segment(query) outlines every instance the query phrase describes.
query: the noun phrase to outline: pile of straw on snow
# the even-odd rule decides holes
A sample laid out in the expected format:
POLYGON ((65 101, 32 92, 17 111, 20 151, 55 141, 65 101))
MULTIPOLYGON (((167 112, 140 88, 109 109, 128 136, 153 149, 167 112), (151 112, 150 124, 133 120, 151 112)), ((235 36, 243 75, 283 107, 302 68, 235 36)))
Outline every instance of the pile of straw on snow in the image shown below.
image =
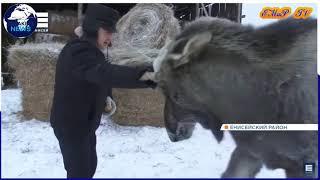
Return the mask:
POLYGON ((50 113, 52 101, 54 84, 55 70, 56 60, 64 44, 58 43, 37 43, 33 44, 29 44, 21 45, 15 45, 8 49, 9 53, 8 58, 8 65, 15 69, 15 77, 19 82, 22 89, 22 105, 23 109, 22 113, 27 119, 31 119, 48 120, 50 113))

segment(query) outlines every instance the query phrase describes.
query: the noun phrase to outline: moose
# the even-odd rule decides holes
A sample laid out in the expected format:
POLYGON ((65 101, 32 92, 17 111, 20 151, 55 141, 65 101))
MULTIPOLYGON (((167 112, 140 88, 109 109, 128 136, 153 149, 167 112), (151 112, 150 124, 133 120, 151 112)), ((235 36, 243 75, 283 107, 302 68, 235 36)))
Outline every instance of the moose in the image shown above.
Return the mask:
MULTIPOLYGON (((203 17, 188 24, 182 31, 166 48, 164 52, 154 63, 155 74, 153 80, 158 83, 158 87, 165 96, 164 118, 166 130, 171 141, 175 142, 190 138, 197 122, 205 128, 211 130, 215 138, 219 143, 223 138, 224 133, 220 129, 222 124, 247 124, 318 124, 318 93, 316 61, 317 53, 317 20, 313 18, 303 19, 288 18, 263 27, 255 28, 249 25, 242 25, 225 19, 209 17, 203 17)), ((229 131, 236 143, 236 147, 232 154, 226 170, 222 173, 222 177, 255 177, 264 164, 268 169, 284 168, 287 177, 307 177, 303 170, 304 162, 318 162, 318 136, 317 131, 229 131)), ((317 177, 317 172, 310 176, 317 177)))

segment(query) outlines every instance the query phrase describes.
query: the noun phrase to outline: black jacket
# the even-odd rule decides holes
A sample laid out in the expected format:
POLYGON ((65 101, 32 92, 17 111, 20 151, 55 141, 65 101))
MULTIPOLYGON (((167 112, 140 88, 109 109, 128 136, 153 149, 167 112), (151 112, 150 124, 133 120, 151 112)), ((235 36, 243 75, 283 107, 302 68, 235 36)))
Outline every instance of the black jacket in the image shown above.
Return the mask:
POLYGON ((96 130, 99 126, 101 117, 104 107, 105 98, 111 95, 111 88, 144 88, 149 87, 143 82, 138 80, 145 70, 143 67, 137 68, 115 65, 113 65, 106 61, 104 55, 96 46, 85 40, 76 39, 69 42, 62 50, 57 61, 56 69, 54 95, 50 119, 51 124, 53 128, 59 128, 73 135, 78 135, 85 134, 90 131, 96 130))

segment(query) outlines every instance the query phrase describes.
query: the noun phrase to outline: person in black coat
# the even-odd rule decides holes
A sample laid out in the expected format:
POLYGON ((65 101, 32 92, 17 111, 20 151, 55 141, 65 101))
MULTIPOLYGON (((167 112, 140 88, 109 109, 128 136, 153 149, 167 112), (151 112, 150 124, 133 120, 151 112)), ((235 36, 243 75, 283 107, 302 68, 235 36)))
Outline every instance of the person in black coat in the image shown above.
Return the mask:
POLYGON ((50 118, 50 122, 59 143, 64 163, 68 178, 90 178, 94 175, 97 164, 96 141, 95 131, 99 126, 105 103, 106 96, 111 96, 111 88, 146 88, 156 86, 151 81, 139 81, 140 77, 147 71, 153 72, 153 68, 148 66, 136 67, 129 67, 111 64, 105 60, 105 57, 101 50, 109 46, 112 39, 112 33, 116 30, 115 25, 119 18, 119 13, 112 9, 103 5, 95 4, 89 4, 87 8, 82 27, 84 34, 79 38, 72 40, 65 45, 60 54, 57 62, 56 69, 54 95, 50 118))

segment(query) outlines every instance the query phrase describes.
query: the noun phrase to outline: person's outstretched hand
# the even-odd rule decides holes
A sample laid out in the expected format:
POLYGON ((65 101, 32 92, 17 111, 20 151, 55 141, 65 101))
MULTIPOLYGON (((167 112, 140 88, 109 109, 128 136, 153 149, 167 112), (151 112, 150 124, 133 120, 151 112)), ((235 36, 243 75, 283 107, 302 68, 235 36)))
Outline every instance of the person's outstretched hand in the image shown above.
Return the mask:
POLYGON ((145 66, 141 67, 140 75, 141 75, 139 79, 139 80, 144 82, 149 87, 153 89, 155 89, 157 87, 157 83, 155 82, 154 81, 154 73, 155 75, 154 71, 153 66, 145 66))

